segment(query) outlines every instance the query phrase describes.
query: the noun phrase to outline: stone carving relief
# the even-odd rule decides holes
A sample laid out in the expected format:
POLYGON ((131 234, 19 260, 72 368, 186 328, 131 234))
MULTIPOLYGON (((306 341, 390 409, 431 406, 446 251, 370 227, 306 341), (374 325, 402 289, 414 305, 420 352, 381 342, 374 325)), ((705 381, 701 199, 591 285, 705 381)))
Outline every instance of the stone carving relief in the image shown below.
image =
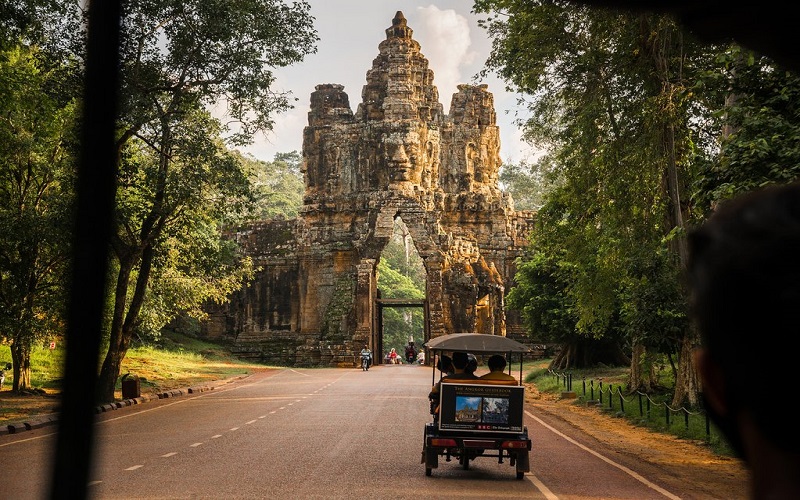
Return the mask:
POLYGON ((362 101, 353 113, 343 85, 320 83, 310 97, 310 109, 303 137, 304 205, 298 218, 292 221, 266 221, 241 230, 234 236, 262 270, 250 286, 231 297, 230 304, 210 310, 212 320, 204 327, 207 336, 232 338, 239 354, 266 362, 296 365, 351 366, 364 342, 378 347, 376 265, 391 235, 394 218, 402 216, 426 269, 427 339, 450 333, 470 331, 498 335, 517 330, 518 320, 506 316, 504 297, 513 282, 515 260, 526 244, 534 213, 514 211, 512 199, 499 189, 500 147, 493 97, 486 85, 460 85, 451 100, 449 116, 443 112, 433 74, 401 11, 396 13, 360 90, 362 101))

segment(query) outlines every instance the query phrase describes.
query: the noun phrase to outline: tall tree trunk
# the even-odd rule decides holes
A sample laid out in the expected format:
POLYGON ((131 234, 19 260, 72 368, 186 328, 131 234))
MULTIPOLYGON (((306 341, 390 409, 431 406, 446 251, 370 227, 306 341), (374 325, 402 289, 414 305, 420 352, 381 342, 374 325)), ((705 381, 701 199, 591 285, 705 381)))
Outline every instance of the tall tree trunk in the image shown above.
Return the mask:
POLYGON ((11 343, 10 348, 12 359, 13 371, 13 379, 12 390, 16 392, 22 391, 31 388, 31 366, 30 357, 32 344, 29 339, 23 339, 19 336, 11 343))
POLYGON ((635 340, 632 351, 629 380, 629 387, 631 391, 640 391, 646 393, 651 393, 656 384, 654 356, 644 345, 635 340))
MULTIPOLYGON (((686 269, 688 257, 688 244, 686 238, 686 229, 681 196, 681 183, 676 146, 675 121, 684 118, 674 97, 680 94, 680 88, 675 82, 680 80, 682 67, 670 68, 670 58, 681 60, 675 56, 681 53, 682 39, 672 43, 672 37, 682 37, 681 33, 670 24, 660 29, 657 36, 650 40, 656 78, 660 86, 663 111, 662 141, 664 165, 663 180, 663 193, 669 204, 666 215, 666 226, 669 232, 678 228, 678 235, 671 240, 670 244, 681 271, 686 269), (665 47, 676 47, 677 54, 668 54, 665 47)), ((692 351, 699 341, 693 328, 689 327, 682 333, 673 405, 679 406, 686 401, 693 405, 699 398, 699 391, 696 383, 697 377, 696 370, 692 362, 692 351)))
MULTIPOLYGON (((169 159, 166 153, 162 153, 159 162, 159 174, 152 206, 148 215, 144 220, 139 235, 138 246, 128 247, 118 241, 116 250, 120 263, 120 269, 115 290, 115 300, 108 352, 104 360, 99 377, 97 398, 99 403, 108 402, 115 400, 116 383, 120 374, 122 362, 130 345, 145 298, 155 252, 154 245, 163 229, 167 215, 162 213, 166 195, 165 186, 169 164, 169 159), (131 274, 139 260, 139 268, 134 293, 129 305, 127 299, 131 274)), ((163 124, 162 144, 168 144, 170 136, 168 126, 163 124)))
MULTIPOLYGON (((665 136, 665 149, 667 161, 667 167, 665 183, 670 205, 668 214, 669 218, 668 227, 681 229, 680 233, 672 240, 671 244, 679 263, 680 269, 685 270, 687 266, 688 256, 688 244, 685 236, 686 228, 682 211, 677 162, 675 157, 674 130, 673 126, 667 126, 665 136)), ((699 402, 699 392, 696 369, 692 361, 692 352, 699 343, 699 339, 693 327, 689 326, 684 330, 681 341, 678 363, 678 369, 672 406, 680 406, 686 402, 693 406, 699 402)))
POLYGON ((631 389, 636 390, 642 387, 643 383, 642 369, 646 350, 642 344, 635 340, 634 340, 632 348, 628 385, 631 389))
MULTIPOLYGON (((122 363, 133 338, 138 320, 145 298, 153 261, 154 251, 152 247, 148 245, 143 251, 135 289, 129 305, 125 312, 125 301, 131 272, 130 268, 124 277, 120 276, 116 292, 118 296, 116 301, 109 346, 100 374, 99 391, 99 402, 107 402, 115 400, 116 383, 120 375, 122 363)), ((130 262, 126 267, 133 266, 130 262)))
POLYGON ((698 343, 694 329, 690 327, 691 332, 683 336, 678 362, 678 380, 676 380, 675 389, 672 406, 677 407, 686 403, 691 406, 697 406, 700 401, 699 391, 700 392, 699 380, 697 372, 693 362, 693 351, 697 347, 698 343))
POLYGON ((122 253, 118 251, 119 267, 115 289, 115 298, 109 337, 109 345, 102 365, 97 383, 97 394, 96 398, 98 403, 105 403, 113 401, 114 397, 117 378, 121 367, 121 363, 125 353, 121 351, 123 347, 123 328, 127 299, 127 293, 131 275, 136 259, 136 254, 132 252, 122 253))

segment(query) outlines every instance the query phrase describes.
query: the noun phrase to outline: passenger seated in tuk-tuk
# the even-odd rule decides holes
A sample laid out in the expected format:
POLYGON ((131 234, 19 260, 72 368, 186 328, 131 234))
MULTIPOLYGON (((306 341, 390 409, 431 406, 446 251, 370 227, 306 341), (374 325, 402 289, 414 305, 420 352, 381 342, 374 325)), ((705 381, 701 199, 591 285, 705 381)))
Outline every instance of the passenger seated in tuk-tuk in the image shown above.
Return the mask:
MULTIPOLYGON (((445 376, 442 380, 446 381, 455 380, 474 380, 478 378, 474 373, 474 369, 470 372, 470 361, 469 354, 465 352, 454 352, 452 358, 452 362, 454 370, 453 374, 445 376)), ((477 368, 477 360, 475 365, 477 368)))
POLYGON ((518 383, 517 379, 504 371, 506 367, 507 362, 504 356, 497 354, 490 357, 487 361, 487 365, 489 368, 490 372, 485 374, 480 377, 481 380, 506 381, 510 384, 516 384, 518 383))
POLYGON ((466 373, 474 374, 478 367, 478 361, 475 355, 471 354, 472 353, 467 353, 468 360, 465 370, 466 373))
MULTIPOLYGON (((454 373, 454 369, 452 364, 452 360, 449 356, 445 355, 441 355, 438 360, 436 366, 439 371, 445 375, 443 376, 448 376, 454 373)), ((428 398, 432 401, 438 398, 438 394, 440 382, 436 382, 432 388, 428 398)))
MULTIPOLYGON (((463 381, 467 382, 479 379, 473 372, 467 371, 469 363, 469 355, 464 352, 453 352, 452 361, 451 365, 453 372, 448 374, 435 384, 429 394, 429 398, 431 405, 431 413, 437 413, 439 393, 441 381, 463 381)), ((444 361, 441 365, 444 366, 444 361)))

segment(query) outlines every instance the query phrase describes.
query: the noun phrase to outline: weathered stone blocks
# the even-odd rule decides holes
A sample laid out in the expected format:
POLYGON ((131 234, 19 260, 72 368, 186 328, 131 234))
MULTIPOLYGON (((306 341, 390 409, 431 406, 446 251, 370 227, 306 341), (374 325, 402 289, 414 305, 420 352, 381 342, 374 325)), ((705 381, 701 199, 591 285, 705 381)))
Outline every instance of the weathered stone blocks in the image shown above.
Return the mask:
POLYGON ((238 355, 272 363, 312 366, 355 366, 355 354, 367 342, 376 353, 382 351, 382 340, 377 328, 377 262, 392 233, 394 218, 403 218, 427 272, 425 340, 448 333, 471 331, 497 335, 519 330, 516 317, 506 317, 503 298, 514 278, 514 262, 527 241, 534 214, 513 210, 513 200, 499 189, 500 147, 493 97, 486 85, 460 85, 452 98, 449 116, 444 114, 428 63, 401 11, 396 13, 367 75, 357 110, 353 113, 342 85, 320 83, 310 97, 311 107, 303 137, 304 205, 297 220, 263 222, 244 228, 234 236, 261 269, 253 283, 230 298, 230 303, 210 311, 211 320, 204 325, 208 336, 233 338, 238 355))

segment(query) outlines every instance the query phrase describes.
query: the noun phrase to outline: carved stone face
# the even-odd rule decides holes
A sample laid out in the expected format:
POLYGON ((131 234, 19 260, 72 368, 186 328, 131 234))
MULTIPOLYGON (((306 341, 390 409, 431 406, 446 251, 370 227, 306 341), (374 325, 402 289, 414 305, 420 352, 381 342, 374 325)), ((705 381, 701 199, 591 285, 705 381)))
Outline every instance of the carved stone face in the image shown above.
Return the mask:
POLYGON ((424 163, 425 156, 422 152, 419 133, 410 131, 399 131, 390 134, 385 137, 385 150, 387 157, 386 159, 389 166, 391 182, 410 182, 417 185, 421 185, 422 174, 426 167, 424 163))

